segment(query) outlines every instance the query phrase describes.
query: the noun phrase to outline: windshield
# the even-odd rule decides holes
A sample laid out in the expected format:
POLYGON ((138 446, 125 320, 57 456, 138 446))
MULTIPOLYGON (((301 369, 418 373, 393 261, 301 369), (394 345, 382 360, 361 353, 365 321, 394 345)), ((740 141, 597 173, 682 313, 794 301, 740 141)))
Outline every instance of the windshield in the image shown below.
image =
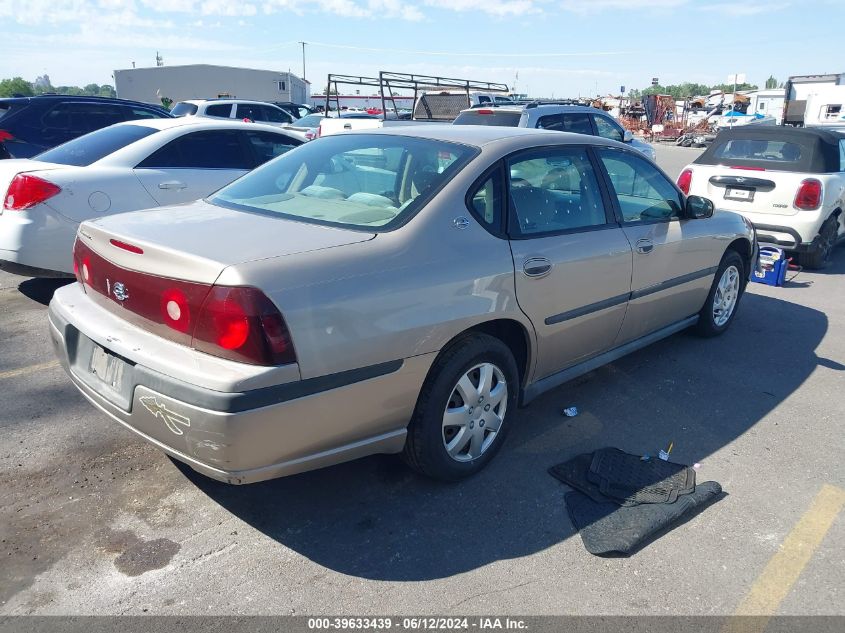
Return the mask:
POLYGON ((197 105, 185 102, 180 102, 175 105, 170 112, 171 115, 175 117, 187 116, 191 116, 196 114, 198 110, 198 106, 197 105))
POLYGON ((319 126, 320 122, 324 118, 324 115, 316 114, 310 114, 294 121, 292 125, 296 127, 315 127, 319 126))
POLYGON ((353 134, 327 137, 301 146, 255 170, 218 192, 210 201, 221 206, 279 215, 288 218, 322 224, 366 230, 395 228, 412 215, 478 152, 476 148, 442 141, 401 136, 353 134))
POLYGON ((87 166, 130 144, 155 133, 158 129, 146 126, 117 124, 86 134, 36 156, 32 160, 75 166, 87 166))

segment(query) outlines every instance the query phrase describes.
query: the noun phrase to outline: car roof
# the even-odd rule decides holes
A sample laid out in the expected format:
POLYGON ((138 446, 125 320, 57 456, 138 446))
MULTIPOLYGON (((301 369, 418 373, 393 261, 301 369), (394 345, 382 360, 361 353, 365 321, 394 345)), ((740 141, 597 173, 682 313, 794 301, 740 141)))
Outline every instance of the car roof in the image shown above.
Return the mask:
POLYGON ((265 124, 258 122, 246 122, 236 119, 193 117, 177 117, 173 118, 151 119, 141 119, 121 122, 113 125, 118 126, 130 125, 148 127, 158 130, 166 130, 178 127, 189 126, 200 129, 219 129, 223 128, 242 129, 256 129, 275 132, 284 132, 285 129, 278 126, 265 124))
POLYGON ((833 130, 821 128, 768 125, 759 125, 750 124, 722 130, 718 135, 723 138, 731 138, 750 139, 757 138, 792 139, 796 140, 803 139, 819 139, 824 142, 837 144, 840 138, 833 130))
POLYGON ((50 93, 25 97, 12 97, 0 99, 0 101, 27 102, 68 101, 107 103, 129 106, 142 106, 148 108, 167 112, 162 106, 138 101, 117 98, 97 96, 73 95, 66 95, 50 93))
POLYGON ((371 130, 363 130, 348 132, 354 134, 380 134, 409 136, 449 142, 454 142, 481 147, 489 143, 506 139, 535 138, 544 142, 553 139, 562 144, 585 144, 625 147, 622 143, 596 136, 532 128, 524 128, 505 126, 486 126, 439 124, 414 124, 405 126, 400 125, 371 130))
POLYGON ((277 107, 274 103, 262 101, 231 98, 218 98, 214 99, 200 99, 184 100, 179 103, 189 103, 194 105, 215 104, 221 104, 225 105, 236 104, 259 105, 269 105, 277 107))

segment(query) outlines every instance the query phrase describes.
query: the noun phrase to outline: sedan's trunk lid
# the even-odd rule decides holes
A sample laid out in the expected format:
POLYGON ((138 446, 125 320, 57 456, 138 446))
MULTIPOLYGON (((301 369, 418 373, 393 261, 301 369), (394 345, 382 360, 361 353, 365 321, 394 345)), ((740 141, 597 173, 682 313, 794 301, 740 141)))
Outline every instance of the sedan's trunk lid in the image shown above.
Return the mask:
POLYGON ((290 220, 281 217, 225 208, 201 200, 192 203, 110 216, 83 223, 78 235, 91 249, 120 267, 153 275, 212 285, 225 267, 240 263, 331 248, 373 239, 376 234, 290 220))

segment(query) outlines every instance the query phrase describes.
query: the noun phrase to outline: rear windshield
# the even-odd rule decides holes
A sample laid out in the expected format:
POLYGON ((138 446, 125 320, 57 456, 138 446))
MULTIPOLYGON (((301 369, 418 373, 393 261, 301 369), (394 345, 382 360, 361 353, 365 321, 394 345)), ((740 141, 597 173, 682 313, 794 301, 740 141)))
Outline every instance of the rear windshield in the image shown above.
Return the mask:
POLYGON ((767 162, 791 164, 799 162, 802 150, 800 146, 794 143, 772 140, 735 139, 719 142, 718 138, 712 156, 718 159, 763 161, 767 162))
POLYGON ((521 116, 521 112, 495 111, 491 113, 482 113, 478 111, 466 111, 458 115, 453 124, 458 125, 474 125, 497 126, 504 126, 517 127, 521 116))
POLYGON ((198 110, 198 106, 194 104, 184 102, 180 102, 175 105, 170 112, 172 116, 176 117, 187 116, 195 115, 198 110))
POLYGON ((368 231, 389 230, 404 223, 444 184, 478 153, 477 148, 454 143, 402 136, 353 134, 324 137, 318 142, 305 144, 258 168, 216 193, 211 202, 226 207, 279 215, 290 219, 368 231))
POLYGON ((32 160, 75 166, 87 166, 130 144, 155 133, 156 129, 151 127, 134 125, 114 125, 86 134, 36 156, 32 160))

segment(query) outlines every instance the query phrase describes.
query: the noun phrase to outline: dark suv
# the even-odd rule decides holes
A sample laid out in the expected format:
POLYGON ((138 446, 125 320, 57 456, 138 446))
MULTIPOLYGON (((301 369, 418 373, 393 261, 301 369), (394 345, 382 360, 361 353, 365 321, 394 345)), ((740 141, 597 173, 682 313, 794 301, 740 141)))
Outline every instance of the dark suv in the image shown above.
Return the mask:
POLYGON ((58 95, 42 95, 33 97, 0 98, 0 158, 28 158, 80 136, 118 122, 148 118, 172 118, 164 108, 143 103, 112 98, 58 95))

